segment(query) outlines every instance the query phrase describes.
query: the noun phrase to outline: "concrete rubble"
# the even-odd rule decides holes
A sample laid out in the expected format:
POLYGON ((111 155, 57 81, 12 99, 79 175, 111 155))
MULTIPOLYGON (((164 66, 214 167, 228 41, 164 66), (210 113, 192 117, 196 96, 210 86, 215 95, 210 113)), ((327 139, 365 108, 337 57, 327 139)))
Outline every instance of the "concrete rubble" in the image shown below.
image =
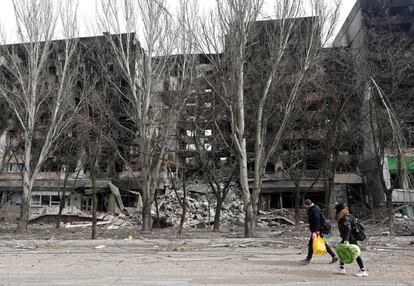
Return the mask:
MULTIPOLYGON (((216 201, 214 197, 201 192, 188 192, 187 197, 187 213, 184 227, 206 228, 208 225, 212 225, 214 221, 216 201)), ((158 196, 158 207, 161 227, 166 226, 177 226, 179 223, 182 210, 176 195, 173 191, 168 191, 163 195, 158 196)), ((243 225, 244 219, 243 203, 240 197, 231 192, 226 199, 221 208, 221 218, 220 222, 222 227, 230 227, 236 225, 243 225)), ((153 219, 156 219, 156 208, 154 203, 152 210, 153 219)), ((182 199, 183 195, 182 192, 178 192, 178 194, 182 199)))
POLYGON ((408 215, 405 215, 401 213, 395 213, 394 218, 394 226, 396 230, 396 232, 400 235, 414 236, 414 219, 409 217, 408 215))
MULTIPOLYGON (((214 221, 216 202, 215 198, 210 192, 188 191, 187 196, 187 210, 186 219, 184 225, 185 228, 206 228, 213 225, 214 221)), ((175 227, 179 225, 182 210, 176 194, 173 190, 168 190, 163 194, 157 195, 157 202, 153 204, 152 208, 153 226, 162 228, 167 227, 175 227), (158 206, 159 225, 157 223, 157 210, 156 206, 158 206)), ((124 208, 123 212, 117 214, 101 213, 97 213, 98 226, 111 230, 119 229, 121 227, 133 227, 141 224, 142 219, 141 208, 124 208)), ((226 228, 230 228, 244 225, 245 215, 243 209, 243 203, 242 199, 238 193, 234 191, 229 193, 222 205, 220 223, 220 227, 226 228)), ((290 225, 294 225, 294 213, 286 209, 275 209, 268 211, 259 211, 257 218, 257 223, 258 227, 276 227, 290 225)), ((71 228, 91 227, 92 212, 88 211, 83 211, 73 207, 65 210, 64 215, 75 217, 65 224, 62 223, 62 227, 71 228)), ((179 189, 178 195, 182 200, 183 194, 179 189)))

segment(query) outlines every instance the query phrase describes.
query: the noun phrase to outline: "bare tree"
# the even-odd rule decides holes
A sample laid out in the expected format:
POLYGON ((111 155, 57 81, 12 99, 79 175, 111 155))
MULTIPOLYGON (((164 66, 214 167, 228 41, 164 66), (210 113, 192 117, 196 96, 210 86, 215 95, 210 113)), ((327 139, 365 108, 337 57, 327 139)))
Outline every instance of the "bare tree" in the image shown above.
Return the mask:
POLYGON ((71 65, 78 40, 74 39, 77 34, 77 4, 72 1, 55 1, 47 0, 31 1, 27 0, 21 1, 14 0, 13 4, 17 25, 17 33, 19 44, 2 46, 1 52, 5 67, 10 79, 9 84, 0 86, 0 93, 12 109, 18 121, 24 136, 24 151, 23 192, 20 218, 17 231, 24 233, 27 229, 31 193, 35 180, 53 145, 71 121, 73 112, 76 108, 72 95, 72 88, 74 76, 76 69, 71 65), (52 41, 60 21, 65 40, 60 45, 52 41), (34 150, 38 146, 40 150, 36 157, 34 150))
MULTIPOLYGON (((19 137, 17 130, 13 130, 11 124, 5 124, 0 131, 1 132, 0 137, 0 174, 7 168, 9 163, 14 159, 12 158, 17 158, 18 152, 21 146, 21 141, 19 137)), ((5 117, 4 122, 11 121, 10 118, 6 118, 9 114, 7 111, 7 106, 3 109, 5 110, 4 115, 5 117)))
MULTIPOLYGON (((52 153, 57 160, 58 170, 57 168, 57 173, 59 177, 59 185, 58 190, 59 198, 59 208, 58 213, 56 217, 56 229, 60 228, 60 224, 62 220, 63 211, 67 204, 69 184, 69 180, 71 175, 75 172, 75 178, 73 182, 73 187, 75 185, 80 173, 81 169, 76 168, 79 159, 77 155, 80 153, 80 145, 79 136, 72 131, 67 132, 67 133, 60 137, 52 153), (62 177, 62 171, 63 173, 63 180, 62 177), (61 181, 62 185, 60 185, 61 181)), ((73 131, 76 127, 75 124, 71 128, 73 131)))
POLYGON ((253 23, 257 20, 263 4, 262 0, 247 1, 245 0, 217 0, 217 11, 211 13, 200 27, 199 46, 200 50, 207 54, 217 55, 223 53, 221 57, 213 56, 210 60, 216 71, 218 84, 211 84, 213 91, 218 94, 228 109, 231 129, 231 133, 238 159, 240 184, 243 194, 244 211, 246 216, 245 223, 245 236, 250 237, 254 235, 254 224, 255 217, 249 189, 247 167, 248 156, 247 156, 245 127, 246 123, 245 112, 245 66, 248 56, 247 51, 248 43, 251 37, 253 23))
POLYGON ((322 63, 323 69, 320 79, 317 84, 322 96, 321 120, 322 124, 321 145, 321 169, 325 187, 325 202, 328 206, 326 210, 328 216, 333 205, 334 181, 338 167, 345 166, 350 170, 356 172, 357 161, 359 149, 355 147, 360 141, 359 133, 355 132, 359 124, 359 115, 353 111, 359 106, 359 102, 357 88, 357 79, 354 72, 354 56, 350 50, 333 48, 325 50, 322 63))
POLYGON ((167 171, 169 179, 170 184, 170 188, 173 190, 181 208, 180 222, 177 231, 177 236, 179 239, 182 235, 183 229, 188 208, 188 204, 187 195, 188 197, 187 186, 188 175, 189 170, 185 167, 180 168, 178 175, 173 173, 173 172, 169 166, 167 166, 167 171))
POLYGON ((192 113, 194 118, 190 134, 186 134, 193 143, 195 151, 195 157, 197 170, 202 172, 204 178, 210 187, 210 191, 214 195, 216 202, 214 216, 213 232, 219 232, 220 226, 221 208, 229 192, 234 185, 236 179, 237 169, 237 162, 235 159, 234 150, 231 139, 226 133, 221 130, 223 124, 220 121, 222 115, 225 114, 225 108, 221 105, 221 101, 216 99, 214 95, 209 88, 206 94, 202 94, 202 99, 197 103, 196 114, 192 113), (207 102, 208 108, 205 108, 207 102))
MULTIPOLYGON (((191 49, 191 40, 187 38, 190 34, 184 30, 188 28, 189 20, 183 16, 179 29, 184 32, 178 35, 165 1, 138 0, 140 1, 102 1, 100 20, 103 29, 113 34, 107 36, 115 56, 115 64, 120 70, 125 81, 125 89, 120 91, 127 103, 122 108, 131 123, 128 134, 132 137, 131 144, 136 145, 134 149, 139 160, 135 160, 136 164, 131 164, 133 160, 124 154, 120 154, 131 172, 136 175, 143 193, 143 218, 142 229, 149 232, 152 226, 151 219, 151 207, 154 199, 154 195, 160 181, 163 164, 166 162, 168 151, 173 150, 173 143, 171 138, 175 132, 177 118, 180 107, 177 101, 184 102, 185 95, 188 91, 188 74, 194 71, 188 63, 192 62, 191 49), (174 80, 176 84, 176 93, 172 92, 163 93, 164 85, 174 66, 179 67, 174 80), (182 56, 176 58, 178 63, 174 64, 175 59, 169 56, 175 51, 181 52, 182 56), (140 47, 137 36, 141 31, 143 35, 143 48, 140 47), (180 95, 174 99, 173 94, 180 95)), ((182 4, 182 8, 188 8, 182 4)), ((170 86, 168 91, 172 91, 170 86)))
MULTIPOLYGON (((15 118, 13 118, 13 112, 10 107, 4 99, 4 98, 0 97, 0 109, 4 112, 1 112, 0 117, 0 174, 4 170, 9 160, 11 154, 15 148, 16 142, 12 142, 15 140, 10 140, 9 132, 11 128, 15 125, 15 118)), ((3 73, 0 74, 4 76, 0 79, 1 84, 5 84, 6 79, 3 73)), ((0 62, 0 69, 2 64, 0 62)))
POLYGON ((364 91, 363 105, 362 112, 365 116, 361 127, 364 140, 364 158, 369 160, 364 161, 364 170, 367 178, 368 186, 376 195, 374 204, 378 208, 382 216, 384 209, 381 205, 385 193, 386 200, 387 216, 391 232, 393 232, 394 211, 392 197, 394 188, 412 189, 413 183, 408 171, 405 157, 408 148, 412 143, 412 119, 409 99, 413 92, 413 67, 412 40, 402 26, 394 21, 399 19, 399 15, 389 15, 390 10, 384 9, 381 22, 370 21, 364 31, 365 35, 365 49, 361 49, 361 57, 366 67, 362 79, 364 91), (397 168, 391 175, 392 179, 387 182, 384 177, 384 164, 390 155, 395 156, 397 168))
POLYGON ((321 48, 330 38, 337 19, 339 3, 332 9, 328 9, 325 1, 310 1, 314 17, 297 19, 303 11, 302 2, 293 0, 275 2, 276 20, 255 23, 262 7, 263 1, 230 0, 217 2, 217 15, 210 15, 210 25, 206 24, 202 27, 202 38, 200 48, 209 51, 223 49, 223 55, 217 63, 217 69, 221 69, 222 80, 216 90, 229 110, 232 136, 239 160, 240 174, 240 183, 243 191, 245 214, 246 212, 245 237, 255 236, 255 221, 264 171, 267 164, 278 149, 287 125, 291 119, 300 96, 302 86, 308 82, 317 67, 321 48), (249 190, 247 144, 246 140, 250 135, 254 140, 254 168, 252 194, 249 190), (275 132, 268 131, 278 105, 280 111, 278 124, 274 128, 275 132), (257 76, 259 70, 263 73, 262 80, 249 82, 248 76, 257 76), (245 89, 250 88, 259 92, 250 91, 254 96, 246 97, 245 89), (247 122, 253 122, 253 133, 248 133, 247 122), (254 119, 248 119, 246 115, 247 105, 250 108, 248 114, 254 114, 254 119), (247 98, 254 98, 251 103, 247 98))
MULTIPOLYGON (((315 114, 311 114, 310 116, 306 116, 306 110, 309 104, 300 104, 300 111, 293 116, 292 121, 287 130, 284 141, 288 148, 287 153, 283 158, 285 162, 287 170, 287 173, 295 186, 294 194, 295 194, 294 202, 295 216, 295 225, 298 226, 300 221, 300 203, 307 192, 303 190, 303 186, 301 186, 301 182, 304 178, 306 176, 305 171, 307 171, 310 166, 309 162, 312 158, 313 152, 310 141, 313 136, 309 136, 315 119, 315 114)), ((314 182, 312 185, 316 184, 319 180, 319 176, 314 178, 314 182)))

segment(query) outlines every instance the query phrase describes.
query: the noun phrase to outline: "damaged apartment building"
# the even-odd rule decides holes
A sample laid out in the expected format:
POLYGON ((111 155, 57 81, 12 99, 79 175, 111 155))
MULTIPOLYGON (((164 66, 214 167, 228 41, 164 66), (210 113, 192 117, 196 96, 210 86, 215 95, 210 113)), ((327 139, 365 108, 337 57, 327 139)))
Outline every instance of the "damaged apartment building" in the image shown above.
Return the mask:
POLYGON ((354 55, 354 62, 361 98, 361 105, 359 109, 361 114, 361 138, 359 164, 364 184, 364 200, 371 203, 372 208, 382 210, 389 206, 391 202, 398 205, 411 205, 404 208, 413 217, 414 192, 413 187, 413 152, 414 142, 413 138, 414 70, 414 0, 358 0, 345 21, 334 41, 334 46, 349 49, 354 55), (391 190, 392 194, 387 202, 385 194, 391 190), (393 115, 396 119, 391 125, 392 119, 393 115))
MULTIPOLYGON (((302 100, 299 105, 300 111, 283 136, 282 147, 267 165, 260 196, 259 208, 263 210, 274 208, 294 208, 298 196, 301 203, 305 197, 319 203, 323 206, 333 205, 337 201, 348 203, 354 210, 366 215, 375 209, 384 210, 386 199, 384 190, 378 187, 383 177, 385 188, 392 189, 392 203, 396 205, 413 204, 414 198, 410 185, 412 169, 412 124, 413 64, 413 18, 414 6, 412 0, 381 0, 375 1, 361 0, 356 3, 336 37, 332 48, 320 47, 322 56, 321 66, 312 82, 308 82, 303 88, 302 100), (407 173, 402 183, 398 184, 398 163, 396 151, 392 149, 389 126, 386 114, 380 114, 386 121, 376 122, 375 126, 385 126, 381 132, 379 128, 373 132, 371 124, 367 124, 368 113, 366 97, 362 96, 363 82, 361 73, 368 70, 376 72, 371 75, 377 78, 381 86, 394 87, 390 95, 393 108, 403 120, 401 126, 407 141, 404 157, 407 173), (368 133, 382 134, 385 144, 382 166, 373 165, 372 138, 370 143, 368 133), (384 49, 378 46, 384 33, 376 29, 381 25, 388 30, 382 44, 401 66, 394 66, 394 70, 382 60, 384 49), (397 38, 404 51, 395 54, 391 49, 396 43, 397 38), (390 83, 390 78, 395 75, 402 75, 398 82, 390 83), (374 69, 372 62, 385 64, 374 69), (404 70, 403 76, 397 69, 404 70), (368 55, 370 60, 364 59, 368 55)), ((186 125, 180 131, 178 156, 183 163, 195 161, 198 153, 194 139, 201 136, 206 144, 205 148, 213 149, 216 164, 220 165, 232 160, 231 153, 224 150, 223 145, 213 141, 218 132, 211 117, 219 117, 221 131, 226 129, 226 118, 218 116, 221 106, 214 105, 214 88, 208 85, 215 80, 208 80, 194 89, 194 100, 188 103, 187 113, 185 117, 186 125), (206 114, 195 106, 211 106, 206 114), (194 119, 200 126, 204 122, 204 128, 194 128, 194 119)), ((261 64, 260 50, 266 39, 276 26, 273 21, 258 21, 254 25, 257 37, 247 52, 251 54, 249 61, 246 65, 248 86, 245 91, 247 99, 252 98, 259 88, 254 84, 266 77, 266 72, 261 64)), ((254 167, 254 132, 250 132, 248 137, 249 171, 252 178, 254 167)), ((308 25, 317 19, 309 17, 295 20, 308 25)), ((303 32, 298 29, 292 38, 300 39, 303 32)), ((210 55, 204 58, 204 66, 209 67, 210 55)), ((254 114, 255 110, 250 110, 247 102, 247 114, 254 114)), ((300 51, 292 49, 294 58, 300 51)), ((274 120, 276 129, 278 120, 276 114, 274 120)), ((405 209, 412 214, 412 208, 405 209)), ((276 92, 281 93, 283 86, 276 92)), ((208 74, 214 77, 214 72, 208 74)))
MULTIPOLYGON (((81 131, 79 126, 74 126, 63 135, 58 149, 51 154, 42 167, 33 186, 30 207, 30 220, 46 216, 53 216, 59 213, 60 202, 64 201, 63 215, 89 218, 92 208, 92 185, 88 163, 85 159, 86 151, 81 141, 76 141, 81 131)), ((0 153, 1 157, 0 180, 0 212, 3 220, 14 220, 19 217, 22 200, 22 173, 24 166, 22 149, 24 145, 24 139, 13 113, 8 108, 4 100, 1 104, 2 108, 0 136, 0 153)), ((104 212, 117 213, 128 211, 134 212, 142 206, 142 202, 137 182, 133 180, 115 154, 114 148, 109 147, 107 143, 96 147, 100 151, 96 162, 98 173, 96 177, 97 205, 98 211, 104 212)), ((127 124, 119 108, 121 99, 104 83, 108 76, 121 87, 126 85, 116 71, 111 54, 111 47, 108 43, 106 36, 78 38, 78 61, 79 61, 76 84, 73 91, 78 94, 82 93, 85 81, 95 82, 99 93, 108 98, 107 102, 118 116, 119 121, 127 124), (83 75, 92 75, 87 77, 83 75)), ((54 63, 60 58, 59 49, 65 41, 55 41, 51 44, 57 48, 52 57, 47 64, 46 70, 48 78, 52 84, 57 76, 57 68, 54 63)), ((1 61, 1 84, 9 84, 13 82, 3 61, 1 61)), ((1 48, 15 49, 18 53, 21 61, 25 62, 22 45, 16 44, 1 48)), ((138 53, 142 53, 142 49, 133 35, 131 40, 138 53)), ((39 144, 40 140, 44 134, 35 133, 35 146, 39 144)), ((122 35, 122 41, 127 39, 122 35)))
MULTIPOLYGON (((328 180, 333 190, 333 200, 349 201, 359 204, 363 190, 363 181, 358 169, 358 137, 350 136, 348 130, 344 132, 343 138, 346 143, 338 145, 338 142, 333 142, 328 147, 325 143, 330 134, 327 130, 335 127, 329 125, 329 120, 333 120, 336 113, 332 112, 334 104, 340 110, 340 99, 352 97, 353 106, 348 108, 347 113, 358 105, 357 95, 353 88, 353 69, 352 58, 345 49, 320 48, 324 57, 323 66, 313 82, 307 82, 303 88, 298 114, 288 128, 282 140, 282 147, 267 165, 260 196, 259 209, 268 211, 273 208, 294 208, 297 193, 301 202, 306 197, 325 205, 325 196, 328 180), (332 159, 326 152, 335 153, 335 171, 328 176, 324 170, 328 168, 324 162, 332 159), (332 144, 336 144, 333 151, 327 150, 332 144), (323 90, 320 86, 328 87, 323 90)), ((206 75, 198 80, 187 103, 178 131, 177 164, 183 165, 200 166, 199 156, 205 156, 214 161, 216 168, 225 168, 236 161, 234 151, 223 141, 231 142, 229 120, 216 92, 220 75, 215 74, 215 65, 219 56, 225 62, 226 48, 221 55, 199 55, 197 67, 201 67, 206 75)), ((255 100, 260 89, 260 85, 266 77, 266 69, 263 64, 268 56, 265 47, 268 38, 277 34, 277 20, 257 21, 254 26, 256 36, 249 47, 249 61, 246 65, 246 116, 254 116, 254 101, 249 104, 249 100, 255 100)), ((308 17, 292 20, 298 22, 298 28, 292 37, 287 61, 293 61, 301 52, 297 47, 302 34, 318 21, 316 17, 308 17)), ((254 117, 248 117, 247 140, 249 177, 253 177, 254 163, 254 117)), ((278 96, 285 96, 291 88, 291 76, 296 70, 287 68, 285 79, 280 80, 283 84, 275 87, 271 92, 278 96)), ((275 122, 269 126, 269 133, 276 131, 284 109, 280 105, 270 120, 275 122)))
MULTIPOLYGON (((275 208, 295 208, 295 201, 309 198, 326 207, 336 201, 343 201, 364 212, 372 208, 383 208, 385 203, 384 191, 377 187, 382 175, 386 185, 396 188, 394 203, 413 201, 406 183, 395 185, 397 170, 397 154, 390 148, 385 148, 383 169, 379 170, 372 152, 372 146, 367 135, 372 124, 358 124, 366 118, 363 108, 369 106, 365 96, 361 96, 361 72, 365 72, 367 61, 358 58, 376 50, 367 48, 365 37, 375 24, 381 23, 382 13, 389 13, 395 24, 392 30, 405 33, 410 41, 408 52, 412 52, 414 0, 376 1, 358 0, 336 38, 332 48, 320 47, 323 60, 313 78, 303 86, 297 112, 282 138, 281 147, 267 165, 258 207, 263 211, 275 208)), ((205 190, 203 171, 199 162, 201 154, 213 160, 216 168, 226 168, 236 161, 230 145, 224 143, 230 136, 229 118, 215 91, 217 77, 212 62, 226 53, 225 48, 223 54, 193 55, 194 67, 193 79, 186 92, 187 99, 183 113, 177 121, 175 133, 170 137, 175 147, 169 151, 168 162, 172 171, 191 170, 191 183, 205 190)), ((83 215, 91 211, 91 181, 87 164, 81 160, 84 149, 76 148, 70 165, 64 165, 58 153, 51 156, 38 176, 33 189, 31 204, 32 218, 57 214, 63 190, 67 198, 64 213, 68 215, 83 215)), ((115 213, 124 210, 131 212, 139 210, 142 204, 138 179, 130 174, 127 168, 110 144, 104 144, 97 162, 99 173, 96 179, 98 194, 98 211, 115 213)), ((22 188, 21 172, 24 167, 20 152, 22 137, 12 115, 5 112, 0 115, 0 143, 1 161, 0 182, 1 216, 5 218, 18 217, 22 188)), ((123 103, 119 92, 126 84, 123 78, 118 75, 105 35, 79 39, 82 57, 80 69, 96 74, 101 87, 100 92, 110 98, 111 107, 122 124, 129 124, 120 107, 123 103), (118 91, 105 87, 108 78, 119 87, 118 91), (100 68, 103 56, 106 68, 100 68)), ((274 21, 256 21, 257 39, 249 47, 251 56, 246 66, 248 72, 246 92, 248 100, 254 100, 258 88, 257 83, 266 77, 266 71, 260 63, 267 54, 260 52, 267 36, 275 28, 274 21)), ((176 89, 179 75, 179 66, 182 56, 177 55, 169 57, 172 67, 169 76, 159 84, 159 102, 167 107, 170 99, 179 94, 176 89)), ((406 96, 396 91, 396 97, 411 100, 413 79, 412 75, 399 85, 406 96)), ((249 135, 247 144, 249 176, 253 176, 254 162, 254 136, 249 135)), ((122 147, 118 149, 131 153, 134 149, 125 133, 114 133, 122 147)), ((413 146, 410 113, 406 108, 404 119, 408 148, 413 146)), ((295 40, 299 40, 306 29, 298 29, 293 37, 290 52, 291 60, 302 51, 295 49, 295 40)), ((271 120, 270 132, 277 128, 283 109, 283 105, 278 105, 271 120)), ((290 89, 289 74, 295 70, 287 71, 284 83, 271 92, 281 93, 290 89)), ((291 20, 307 25, 313 25, 318 21, 314 16, 291 20)), ((165 173, 158 187, 161 193, 169 187, 165 173)), ((137 40, 133 37, 136 53, 144 53, 137 40)), ((414 157, 406 152, 408 171, 414 171, 409 159, 414 157)), ((8 80, 5 66, 1 66, 3 84, 8 80)), ((48 72, 52 78, 56 70, 51 62, 48 72)), ((400 106, 411 108, 413 103, 400 101, 400 106)), ((249 134, 254 134, 254 127, 252 123, 247 128, 249 134)), ((247 115, 254 115, 247 102, 247 115)), ((386 123, 376 122, 376 127, 386 123)), ((5 102, 0 102, 0 107, 5 106, 5 102)), ((71 135, 66 134, 68 143, 71 135)))

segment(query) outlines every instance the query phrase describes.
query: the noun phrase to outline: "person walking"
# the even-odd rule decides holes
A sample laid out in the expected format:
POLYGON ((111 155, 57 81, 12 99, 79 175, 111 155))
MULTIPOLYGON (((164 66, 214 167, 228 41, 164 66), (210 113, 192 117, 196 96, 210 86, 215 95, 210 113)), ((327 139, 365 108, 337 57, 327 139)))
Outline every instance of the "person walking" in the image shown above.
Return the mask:
MULTIPOLYGON (((315 205, 309 198, 304 201, 304 208, 307 209, 309 228, 311 233, 308 245, 308 254, 305 259, 300 262, 303 264, 310 264, 311 260, 313 256, 313 239, 317 237, 318 233, 323 238, 323 234, 321 233, 322 225, 322 214, 319 206, 315 205)), ((333 250, 325 240, 325 245, 328 253, 331 255, 332 259, 331 263, 335 263, 338 259, 338 258, 333 250)))
MULTIPOLYGON (((338 223, 338 227, 342 241, 341 243, 348 243, 358 245, 356 239, 353 234, 352 227, 352 218, 347 207, 343 203, 339 203, 335 206, 336 214, 335 218, 338 223)), ((360 255, 355 259, 360 269, 360 271, 354 275, 356 276, 361 277, 367 277, 368 275, 364 267, 363 261, 360 255)), ((335 272, 339 274, 346 274, 344 263, 340 262, 339 266, 335 272)))

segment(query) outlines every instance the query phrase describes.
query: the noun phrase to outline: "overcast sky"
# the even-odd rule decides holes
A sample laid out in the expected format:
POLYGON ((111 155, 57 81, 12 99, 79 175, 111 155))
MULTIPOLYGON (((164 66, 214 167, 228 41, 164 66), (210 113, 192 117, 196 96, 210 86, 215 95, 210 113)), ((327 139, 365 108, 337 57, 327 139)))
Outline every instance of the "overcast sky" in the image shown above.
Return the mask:
MULTIPOLYGON (((95 14, 95 4, 96 0, 79 0, 79 12, 80 32, 81 36, 90 36, 96 34, 90 27, 92 22, 94 22, 95 14)), ((5 30, 8 35, 8 39, 13 38, 11 35, 15 33, 15 24, 14 13, 12 4, 12 0, 0 0, 0 23, 5 30)), ((341 15, 340 20, 338 24, 337 31, 339 29, 349 13, 356 1, 357 0, 343 0, 341 11, 341 15)), ((201 9, 205 10, 214 7, 215 0, 201 0, 199 1, 201 9)), ((265 0, 267 5, 264 11, 271 10, 271 0, 265 0)), ((174 6, 177 1, 175 0, 167 0, 169 5, 174 6)))

